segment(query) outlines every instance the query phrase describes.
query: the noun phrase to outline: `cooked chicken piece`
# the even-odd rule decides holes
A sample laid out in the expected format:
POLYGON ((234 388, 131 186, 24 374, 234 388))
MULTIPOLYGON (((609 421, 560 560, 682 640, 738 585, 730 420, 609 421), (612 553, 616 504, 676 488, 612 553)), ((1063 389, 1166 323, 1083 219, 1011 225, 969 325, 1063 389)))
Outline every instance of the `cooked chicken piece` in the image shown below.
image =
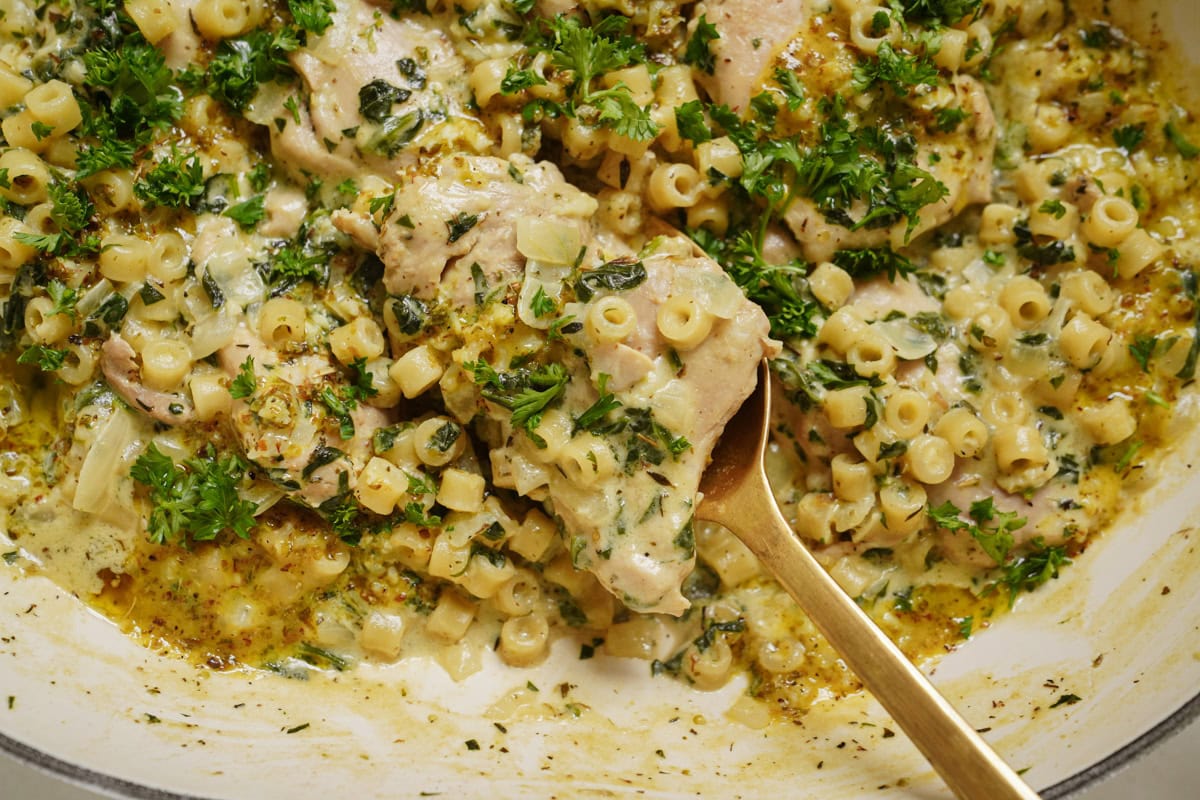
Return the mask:
MULTIPOLYGON (((707 339, 680 355, 685 367, 677 374, 669 367, 671 344, 663 338, 654 320, 668 298, 695 290, 697 276, 710 277, 714 287, 734 288, 715 263, 701 255, 682 255, 677 241, 659 253, 642 259, 648 278, 637 288, 620 294, 637 312, 638 327, 621 346, 635 354, 620 356, 638 364, 635 373, 649 366, 629 387, 609 386, 628 407, 651 408, 657 421, 692 444, 676 461, 669 457, 658 465, 629 463, 602 487, 577 485, 558 470, 549 470, 549 498, 571 536, 582 537, 583 549, 574 551, 576 563, 586 567, 631 608, 679 615, 689 606, 678 589, 694 564, 689 531, 702 472, 724 426, 740 406, 755 383, 758 366, 763 357, 775 355, 778 347, 769 340, 769 325, 761 310, 738 295, 725 294, 728 318, 717 318, 707 339)), ((584 345, 584 358, 590 363, 593 382, 614 363, 608 346, 584 345)), ((589 383, 580 411, 597 398, 589 383)))
POLYGON ((230 418, 247 457, 267 471, 269 477, 295 498, 314 508, 339 494, 342 489, 354 489, 358 473, 372 455, 372 433, 391 422, 383 410, 358 403, 349 413, 355 430, 349 439, 340 438, 339 421, 331 416, 320 396, 323 388, 336 386, 337 370, 327 356, 314 354, 284 357, 264 343, 243 325, 238 328, 234 342, 219 351, 220 366, 232 377, 236 377, 248 358, 252 358, 257 387, 250 397, 234 399, 230 418))
POLYGON ((190 399, 184 391, 179 393, 159 391, 147 387, 142 383, 141 370, 135 349, 119 334, 113 332, 101 348, 101 369, 108 383, 130 406, 167 425, 177 425, 192 421, 194 410, 190 399))
POLYGON ((392 213, 378 233, 365 215, 342 211, 334 213, 334 224, 366 248, 376 250, 386 266, 384 283, 391 294, 413 294, 426 299, 445 297, 456 307, 472 306, 476 289, 471 267, 477 264, 490 287, 502 286, 522 278, 526 259, 517 251, 517 219, 557 222, 576 233, 580 246, 591 238, 592 217, 597 207, 596 200, 567 183, 555 166, 515 154, 510 160, 454 154, 408 177, 397 191, 392 213))
MULTIPOLYGON (((444 158, 404 180, 381 233, 362 215, 339 213, 334 224, 377 252, 385 265, 384 284, 392 294, 410 293, 460 309, 476 306, 475 265, 489 287, 539 285, 556 299, 576 259, 591 270, 602 262, 644 269, 644 277, 619 289, 599 283, 594 295, 570 313, 586 319, 588 305, 610 295, 628 302, 636 315, 636 328, 620 341, 601 342, 582 326, 562 333, 568 344, 555 359, 571 375, 560 403, 551 408, 577 418, 598 400, 601 375, 626 416, 623 429, 597 434, 566 428, 570 443, 592 442, 600 453, 576 468, 512 424, 510 410, 480 397, 479 388, 466 379, 467 402, 446 399, 464 420, 481 409, 492 424, 480 428, 489 440, 495 483, 544 500, 566 527, 576 565, 591 570, 609 591, 638 610, 680 614, 688 607, 679 587, 695 561, 690 524, 701 475, 717 435, 751 390, 760 359, 776 352, 764 313, 748 301, 717 265, 676 234, 658 239, 639 257, 610 232, 595 226, 596 201, 568 184, 555 167, 515 155, 511 160, 457 155, 444 158), (657 314, 669 297, 695 298, 700 313, 713 314, 711 332, 695 346, 673 348, 658 329, 657 314), (679 452, 668 455, 665 435, 678 443, 679 452), (590 462, 601 475, 579 477, 590 462), (545 251, 540 261, 525 254, 545 251)), ((465 343, 455 362, 491 356, 496 369, 508 369, 511 342, 528 342, 550 323, 530 315, 518 298, 517 316, 527 325, 507 326, 465 343)), ((516 292, 498 294, 498 302, 510 301, 516 292)))
POLYGON ((714 57, 713 75, 700 78, 711 97, 739 112, 747 111, 751 97, 756 94, 763 80, 763 74, 772 64, 779 48, 792 40, 807 21, 808 13, 805 0, 709 0, 698 5, 693 17, 698 20, 701 15, 716 28, 720 38, 710 43, 710 50, 714 57))
POLYGON ((339 0, 332 15, 334 23, 322 36, 309 35, 307 45, 291 54, 291 62, 304 84, 303 102, 295 113, 282 105, 293 95, 279 92, 261 94, 247 117, 268 127, 274 156, 305 181, 314 176, 333 181, 372 173, 391 180, 423 150, 435 150, 450 139, 471 150, 487 147, 488 139, 469 111, 472 96, 466 78, 468 69, 444 32, 438 29, 432 17, 416 14, 395 18, 362 0, 339 0))

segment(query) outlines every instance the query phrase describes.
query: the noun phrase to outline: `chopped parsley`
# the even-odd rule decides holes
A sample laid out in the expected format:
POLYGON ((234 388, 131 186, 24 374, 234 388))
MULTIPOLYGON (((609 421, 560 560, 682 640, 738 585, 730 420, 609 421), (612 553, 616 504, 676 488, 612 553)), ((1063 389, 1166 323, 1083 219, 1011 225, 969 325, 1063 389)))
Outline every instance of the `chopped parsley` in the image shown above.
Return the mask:
POLYGON ((243 399, 252 396, 257 386, 254 368, 254 357, 250 356, 240 365, 238 374, 231 382, 229 389, 230 395, 235 399, 243 399))
POLYGON ((941 528, 951 531, 965 530, 997 564, 1004 564, 1014 544, 1012 533, 1025 525, 1027 521, 1015 512, 996 511, 992 497, 972 503, 967 514, 973 522, 962 520, 963 512, 949 500, 939 506, 930 506, 928 512, 931 519, 941 528), (986 525, 994 520, 998 523, 993 528, 986 525))
POLYGON ((254 523, 255 504, 240 497, 236 489, 246 474, 246 466, 239 456, 231 454, 218 458, 210 446, 203 455, 191 458, 178 466, 152 443, 131 467, 130 475, 135 481, 150 488, 150 498, 153 505, 147 527, 151 541, 161 544, 180 543, 189 537, 194 541, 212 540, 224 530, 231 530, 241 538, 248 538, 254 523))
POLYGON ((464 362, 464 368, 473 373, 474 382, 482 388, 482 397, 512 411, 511 422, 515 428, 524 429, 538 447, 545 447, 545 442, 535 432, 545 410, 562 396, 570 377, 565 368, 556 363, 534 368, 522 367, 510 372, 499 373, 483 359, 475 362, 464 362))
POLYGON ((171 155, 157 162, 145 176, 135 184, 135 193, 152 207, 157 206, 180 208, 191 206, 205 194, 205 182, 202 166, 199 157, 194 153, 184 155, 173 149, 171 155))
POLYGON ((629 23, 627 18, 614 13, 589 26, 575 16, 559 15, 551 20, 540 20, 541 29, 536 31, 530 46, 530 53, 548 52, 554 66, 573 76, 566 88, 568 98, 565 103, 542 101, 527 104, 522 114, 529 118, 542 114, 577 118, 587 124, 609 128, 619 135, 638 141, 651 141, 658 133, 658 125, 650 118, 649 111, 636 103, 628 87, 621 83, 607 89, 593 89, 593 81, 604 74, 645 61, 645 47, 624 32, 629 23))
POLYGON ((318 35, 323 34, 333 23, 331 13, 336 9, 333 0, 287 0, 287 5, 297 25, 305 31, 318 35))
POLYGON ((254 197, 228 207, 223 211, 221 215, 231 218, 244 230, 251 230, 265 218, 266 214, 264 205, 265 195, 255 195, 254 197))
POLYGON ((35 344, 24 350, 18 358, 16 363, 37 366, 42 372, 50 372, 60 369, 64 364, 68 351, 51 348, 41 345, 35 344))
POLYGON ((1007 592, 1010 606, 1014 603, 1018 594, 1023 591, 1028 592, 1052 579, 1057 578, 1061 567, 1071 563, 1071 559, 1067 557, 1065 548, 1061 546, 1047 546, 1042 538, 1038 537, 1032 541, 1030 550, 1018 556, 1004 566, 1003 574, 994 585, 1004 587, 1007 592))
POLYGON ((1114 130, 1112 136, 1116 145, 1128 153, 1132 153, 1142 142, 1146 133, 1144 124, 1138 124, 1136 125, 1128 125, 1120 127, 1114 130))
POLYGON ((713 74, 715 65, 715 58, 711 50, 711 43, 719 39, 720 35, 715 26, 707 21, 706 15, 702 14, 698 20, 695 29, 687 43, 683 59, 687 63, 708 74, 713 74))

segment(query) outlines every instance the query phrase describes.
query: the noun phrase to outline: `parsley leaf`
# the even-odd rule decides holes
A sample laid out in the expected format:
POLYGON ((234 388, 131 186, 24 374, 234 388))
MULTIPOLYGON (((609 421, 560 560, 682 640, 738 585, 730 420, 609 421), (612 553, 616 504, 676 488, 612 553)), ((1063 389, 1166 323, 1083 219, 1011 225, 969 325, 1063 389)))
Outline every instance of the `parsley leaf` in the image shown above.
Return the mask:
POLYGON ((570 377, 563 366, 553 363, 533 369, 522 368, 506 373, 500 373, 484 360, 463 363, 464 368, 473 373, 474 383, 483 387, 481 393, 483 397, 511 411, 513 427, 525 430, 537 445, 545 446, 534 432, 541 420, 542 414, 551 404, 562 396, 570 377))
POLYGON ((1004 567, 1003 574, 994 585, 1004 587, 1007 591, 1011 608, 1019 592, 1032 590, 1052 579, 1057 579, 1060 567, 1072 563, 1063 546, 1047 546, 1041 537, 1036 537, 1032 543, 1033 547, 1030 551, 1020 555, 1004 567))
POLYGON ((333 23, 331 13, 336 9, 333 0, 287 0, 288 7, 297 25, 304 30, 317 35, 323 34, 333 23))
POLYGON ((531 69, 517 69, 510 65, 501 81, 500 90, 502 95, 511 95, 525 90, 535 86, 546 85, 546 80, 542 75, 531 69))
POLYGON ((874 59, 868 58, 860 62, 853 71, 852 84, 856 91, 863 92, 880 82, 887 84, 898 96, 907 96, 912 88, 923 86, 936 89, 938 81, 938 69, 928 57, 915 55, 897 51, 890 42, 883 41, 876 52, 874 59))
POLYGON ((319 396, 331 415, 338 421, 340 437, 344 440, 352 439, 355 433, 355 426, 351 413, 356 406, 356 401, 344 392, 340 397, 331 387, 327 386, 322 388, 319 396))
POLYGON ((257 385, 254 369, 254 358, 250 356, 240 365, 238 374, 232 381, 229 388, 230 395, 235 399, 242 399, 252 396, 256 389, 257 385))
POLYGON ((707 21, 706 15, 702 14, 698 20, 694 31, 687 43, 683 58, 684 62, 692 65, 709 75, 713 74, 715 66, 715 58, 710 47, 711 43, 721 38, 715 26, 707 21))
POLYGON ((256 93, 260 84, 288 77, 293 73, 286 56, 299 47, 300 43, 295 30, 285 27, 276 31, 256 30, 242 37, 222 40, 208 68, 206 84, 209 94, 239 112, 244 111, 256 93))
POLYGON ((1128 153, 1132 153, 1142 142, 1145 136, 1145 124, 1138 124, 1136 125, 1128 125, 1120 127, 1114 130, 1112 136, 1116 145, 1128 153))
POLYGON ((786 105, 789 111, 795 111, 803 104, 805 97, 804 89, 795 72, 780 67, 774 71, 773 76, 783 91, 786 101, 786 105))
POLYGON ((699 144, 709 141, 714 137, 705 119, 700 100, 692 100, 684 103, 674 109, 676 123, 680 136, 693 142, 699 144))
POLYGON ((265 195, 257 195, 249 199, 228 207, 222 212, 222 216, 231 217, 243 230, 251 230, 265 218, 266 214, 264 205, 265 195))
POLYGON ((361 87, 358 93, 360 114, 367 120, 377 123, 382 123, 390 116, 393 105, 407 100, 411 95, 411 91, 393 85, 381 79, 375 79, 361 87))
POLYGON ((18 364, 34 365, 44 372, 54 371, 62 367, 65 362, 67 351, 50 348, 40 345, 33 345, 21 353, 17 360, 18 364))
POLYGON ((53 203, 51 217, 63 231, 70 233, 78 232, 87 226, 95 210, 86 192, 81 188, 72 189, 66 182, 52 181, 48 188, 49 196, 53 203))
POLYGON ((950 531, 966 530, 997 564, 1004 564, 1014 544, 1012 532, 1026 525, 1026 519, 1018 517, 1017 512, 1000 512, 995 509, 993 499, 989 497, 972 503, 968 512, 973 523, 962 520, 962 511, 950 501, 928 509, 929 516, 939 526, 950 531), (985 524, 997 520, 997 526, 990 528, 985 524))
POLYGON ((73 318, 77 316, 76 305, 79 298, 78 290, 68 287, 61 281, 57 279, 52 279, 47 286, 47 292, 53 304, 49 315, 64 314, 73 318))
POLYGON ((1158 342, 1156 337, 1152 335, 1138 334, 1128 346, 1129 352, 1138 363, 1143 372, 1149 373, 1149 361, 1155 351, 1158 342))
POLYGON ((465 212, 460 212, 452 218, 446 221, 448 232, 447 244, 451 244, 457 241, 474 227, 479 222, 479 215, 475 214, 468 214, 465 212))

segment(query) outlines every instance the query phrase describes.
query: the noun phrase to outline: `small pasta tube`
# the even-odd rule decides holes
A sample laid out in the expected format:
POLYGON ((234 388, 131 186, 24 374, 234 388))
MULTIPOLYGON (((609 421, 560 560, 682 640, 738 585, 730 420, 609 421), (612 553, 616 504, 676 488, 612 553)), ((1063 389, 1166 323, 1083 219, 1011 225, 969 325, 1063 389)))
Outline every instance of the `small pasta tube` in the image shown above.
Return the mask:
POLYGON ((228 414, 231 408, 232 398, 229 392, 226 380, 218 370, 194 371, 188 382, 188 386, 196 416, 201 421, 210 421, 222 415, 228 414))
POLYGON ((385 459, 376 456, 370 459, 359 474, 354 491, 355 496, 360 505, 377 514, 388 515, 394 510, 399 499, 406 494, 408 484, 407 477, 403 471, 385 459))
POLYGON ((870 465, 862 461, 857 461, 847 454, 839 454, 833 457, 831 464, 832 482, 834 494, 838 499, 853 502, 868 496, 872 496, 874 492, 874 480, 870 465))
POLYGON ((1011 474, 1023 472, 1027 470, 1044 467, 1049 462, 1049 454, 1039 433, 1034 427, 1027 425, 999 427, 993 437, 993 451, 997 467, 1004 473, 1011 474))
POLYGON ((402 645, 408 626, 402 615, 373 611, 366 616, 359 637, 359 643, 367 653, 389 661, 394 661, 400 656, 402 645))
POLYGON ((955 454, 963 458, 973 458, 981 452, 988 440, 988 430, 986 425, 967 408, 960 407, 949 410, 940 417, 933 428, 934 434, 946 440, 955 454))
POLYGON ((836 428, 845 429, 859 426, 864 424, 866 420, 869 389, 864 386, 854 386, 846 388, 834 390, 827 392, 822 400, 822 408, 831 425, 836 428))
POLYGON ((534 610, 542 597, 541 586, 537 576, 529 570, 519 568, 497 591, 492 598, 493 603, 500 612, 508 616, 521 616, 529 613, 534 610))
POLYGON ((246 0, 198 0, 192 8, 191 16, 197 31, 206 39, 213 41, 230 38, 245 32, 254 24, 254 17, 246 0))
POLYGON ((1035 326, 1049 315, 1051 308, 1051 302, 1045 290, 1038 281, 1029 276, 1021 275, 1013 278, 1002 289, 1000 295, 1000 305, 1007 313, 1013 325, 1019 329, 1026 330, 1035 326))
POLYGON ((605 439, 589 433, 576 437, 563 446, 557 459, 558 466, 566 477, 575 485, 585 487, 591 486, 610 477, 616 470, 616 459, 609 445, 605 439))
POLYGON ((854 291, 854 285, 852 277, 843 269, 829 262, 823 262, 817 266, 809 276, 809 287, 815 297, 825 307, 831 309, 838 309, 845 305, 854 291))
POLYGON ((925 521, 926 492, 921 486, 903 481, 895 481, 881 488, 879 494, 879 505, 887 531, 893 537, 900 539, 914 532, 922 527, 925 521))
POLYGON ((585 324, 585 329, 590 337, 597 342, 604 344, 620 342, 627 338, 637 328, 637 313, 629 301, 614 295, 609 295, 599 299, 588 308, 585 324))
POLYGON ((999 305, 992 304, 984 307, 975 314, 968 327, 968 335, 971 343, 986 352, 996 352, 1003 351, 1008 345, 1012 335, 1012 322, 1007 312, 999 305))
POLYGON ((979 238, 982 243, 988 245, 997 245, 1012 244, 1016 242, 1015 227, 1021 217, 1021 213, 1019 209, 1011 205, 999 203, 991 203, 984 207, 981 215, 979 231, 979 238))
POLYGON ((873 331, 869 330, 846 351, 846 359, 854 368, 857 374, 864 377, 887 377, 894 372, 896 365, 896 349, 883 337, 873 331))
POLYGON ((457 642, 464 636, 474 619, 477 607, 475 602, 458 590, 448 589, 443 591, 434 609, 430 614, 426 623, 426 631, 430 636, 450 644, 457 642))
POLYGON ((152 44, 157 44, 177 29, 177 20, 168 0, 127 0, 124 4, 125 11, 134 22, 145 39, 152 44))
POLYGON ((451 510, 465 512, 475 512, 482 509, 485 489, 485 480, 482 475, 455 468, 448 468, 442 471, 441 481, 436 498, 438 503, 451 510))
POLYGON ((369 360, 379 356, 385 351, 385 340, 380 326, 372 318, 360 317, 332 331, 329 335, 329 346, 335 357, 342 363, 347 365, 356 360, 362 358, 369 360))
POLYGON ((28 301, 25 308, 24 319, 25 329, 36 344, 47 345, 56 343, 72 332, 74 326, 70 317, 62 313, 53 313, 54 304, 49 297, 37 297, 28 301))
POLYGON ((940 436, 925 434, 920 434, 911 441, 905 456, 905 464, 912 477, 925 484, 932 485, 940 484, 948 480, 955 466, 955 454, 949 442, 940 436))
POLYGON ((1061 331, 1059 339, 1060 350, 1069 363, 1079 369, 1084 370, 1094 367, 1102 357, 1112 335, 1112 331, 1086 314, 1079 313, 1074 315, 1061 331))
POLYGON ((193 359, 191 349, 185 341, 169 339, 155 339, 145 344, 141 351, 142 364, 141 371, 142 379, 148 387, 161 391, 175 391, 182 387, 184 378, 190 370, 193 359))
POLYGON ((1166 247, 1153 238, 1145 229, 1137 228, 1127 237, 1121 243, 1116 263, 1116 270, 1121 279, 1131 279, 1160 259, 1164 254, 1166 247))
POLYGON ((1097 317, 1112 310, 1115 300, 1115 294, 1110 284, 1094 271, 1084 270, 1064 275, 1060 285, 1060 296, 1069 300, 1084 313, 1092 317, 1097 317))
POLYGON ((419 396, 434 386, 441 378, 444 372, 444 368, 435 350, 427 345, 420 345, 407 352, 395 361, 389 369, 388 374, 399 387, 404 397, 411 399, 419 396))
POLYGON ((52 136, 60 136, 69 132, 79 126, 82 121, 81 109, 70 86, 61 80, 53 79, 34 88, 27 93, 24 98, 27 110, 35 120, 53 129, 52 136))
POLYGON ((1088 216, 1081 225, 1082 233, 1090 243, 1106 248, 1117 247, 1129 237, 1137 228, 1139 217, 1137 210, 1131 203, 1123 198, 1114 196, 1105 196, 1096 200, 1088 216))
POLYGON ((33 82, 2 61, 0 61, 0 110, 11 108, 23 100, 26 94, 33 86, 33 82))
POLYGON ((658 330, 667 341, 679 350, 688 350, 695 348, 705 340, 711 331, 714 319, 712 314, 701 306, 694 298, 676 295, 667 299, 659 308, 656 319, 658 330))
POLYGON ((299 302, 290 298, 276 297, 264 303, 259 313, 259 332, 262 338, 267 344, 276 349, 285 349, 287 345, 304 341, 307 315, 305 307, 299 302))
POLYGON ((1137 428, 1137 421, 1133 414, 1128 401, 1122 398, 1114 398, 1081 412, 1080 419, 1084 428, 1096 443, 1103 445, 1112 445, 1125 440, 1134 434, 1137 428))
POLYGON ((928 399, 920 392, 910 389, 899 389, 884 399, 884 421, 899 438, 909 439, 921 433, 930 415, 930 407, 928 399))
POLYGON ((13 147, 0 154, 0 172, 7 171, 7 185, 0 187, 0 197, 17 204, 27 206, 46 201, 49 195, 50 172, 44 161, 35 153, 28 149, 20 147, 13 147))
POLYGON ((852 307, 847 306, 839 309, 829 316, 821 327, 817 339, 818 343, 826 345, 838 353, 845 354, 858 341, 869 333, 869 327, 852 307))
POLYGON ((557 525, 544 513, 536 508, 528 512, 521 524, 505 543, 508 549, 531 562, 539 562, 547 555, 558 536, 557 525))
POLYGON ((149 243, 136 236, 125 234, 111 234, 102 238, 99 260, 99 271, 105 277, 114 282, 127 283, 142 281, 146 276, 152 253, 149 243))
POLYGON ((705 186, 705 181, 698 171, 687 163, 670 163, 657 165, 651 174, 647 187, 646 197, 652 209, 660 213, 679 208, 688 208, 695 204, 705 186))
POLYGON ((499 639, 499 653, 506 663, 515 666, 529 666, 540 660, 548 652, 549 634, 549 625, 545 616, 537 613, 531 613, 524 616, 511 618, 502 623, 499 639))
POLYGON ((414 432, 413 441, 414 450, 419 460, 429 466, 438 467, 446 465, 458 458, 466 447, 466 437, 460 425, 446 416, 435 416, 420 423, 414 432))

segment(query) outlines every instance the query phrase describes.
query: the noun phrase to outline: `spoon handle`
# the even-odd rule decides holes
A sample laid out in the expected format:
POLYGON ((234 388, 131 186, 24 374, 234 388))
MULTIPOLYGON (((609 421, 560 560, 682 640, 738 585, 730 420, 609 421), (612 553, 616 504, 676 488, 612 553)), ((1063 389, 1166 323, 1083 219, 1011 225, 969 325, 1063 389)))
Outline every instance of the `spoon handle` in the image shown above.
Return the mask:
POLYGON ((951 788, 956 796, 965 800, 1038 800, 1038 795, 1006 764, 882 631, 834 581, 792 531, 776 505, 761 465, 752 477, 704 517, 720 522, 739 536, 784 587, 951 788))

